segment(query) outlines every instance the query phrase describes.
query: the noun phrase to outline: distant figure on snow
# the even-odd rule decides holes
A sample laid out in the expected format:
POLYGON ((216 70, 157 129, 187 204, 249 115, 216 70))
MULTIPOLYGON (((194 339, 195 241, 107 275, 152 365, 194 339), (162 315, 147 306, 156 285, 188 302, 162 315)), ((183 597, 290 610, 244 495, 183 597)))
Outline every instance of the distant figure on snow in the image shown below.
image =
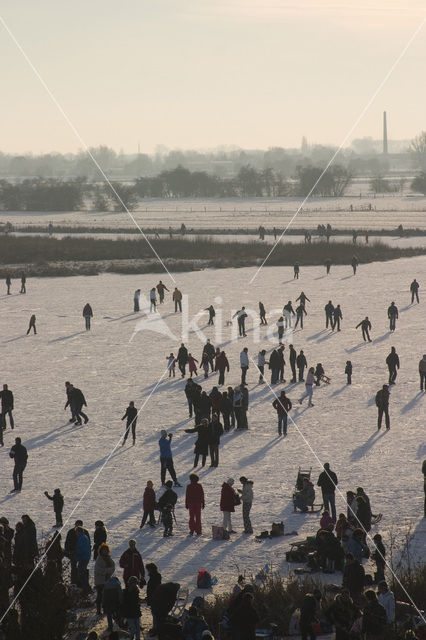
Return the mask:
POLYGON ((329 300, 327 304, 326 304, 324 308, 326 319, 326 326, 325 328, 327 329, 330 323, 330 327, 334 326, 333 325, 333 318, 334 306, 331 300, 329 300))
POLYGON ((410 286, 411 296, 411 304, 415 303, 414 302, 414 298, 416 298, 417 303, 419 303, 419 296, 418 292, 419 290, 419 283, 414 279, 410 286))
POLYGON ((36 318, 35 314, 32 314, 30 318, 28 330, 27 331, 27 336, 30 332, 32 328, 35 334, 37 334, 36 327, 36 318))
POLYGON ((160 280, 156 287, 157 291, 159 295, 159 303, 162 304, 163 304, 164 300, 164 295, 165 291, 169 291, 167 287, 163 284, 161 280, 160 280))
POLYGON ((382 425, 382 420, 384 414, 385 416, 386 429, 390 430, 389 405, 389 399, 390 395, 388 385, 383 385, 382 389, 377 392, 375 398, 375 402, 378 409, 378 430, 380 430, 382 425))
POLYGON ((11 283, 12 283, 10 275, 8 274, 5 279, 7 290, 7 295, 11 295, 10 291, 11 283))
POLYGON ((419 361, 420 388, 420 391, 426 390, 426 354, 422 356, 424 357, 419 361))
POLYGON ((298 262, 295 262, 293 269, 294 269, 294 279, 299 279, 300 267, 298 262))
POLYGON ((330 272, 331 265, 331 261, 330 259, 326 259, 324 263, 324 264, 326 268, 326 274, 328 275, 330 272))
POLYGON ((154 286, 150 291, 150 313, 155 312, 156 312, 157 301, 156 296, 156 289, 154 286))
POLYGON ((395 331, 396 325, 396 320, 398 319, 399 315, 398 309, 396 306, 394 301, 392 301, 390 306, 388 307, 387 314, 388 317, 390 322, 390 331, 395 331))
POLYGON ((352 256, 351 265, 353 269, 353 274, 356 275, 357 265, 358 267, 359 263, 358 259, 354 254, 353 258, 352 256))
POLYGON ((25 274, 22 274, 21 277, 21 285, 20 294, 25 294, 26 292, 26 278, 25 274))
POLYGON ((91 319, 93 316, 93 311, 90 304, 88 303, 87 302, 83 309, 83 313, 82 314, 85 320, 85 325, 86 331, 91 329, 91 319))
POLYGON ((361 327, 362 329, 362 336, 364 341, 372 342, 371 341, 369 331, 372 327, 371 322, 370 322, 368 317, 364 317, 366 318, 360 322, 356 327, 357 328, 361 327))
POLYGON ((124 445, 131 429, 132 431, 133 445, 135 445, 135 433, 138 411, 134 404, 134 401, 130 401, 128 406, 121 420, 127 419, 126 424, 126 429, 123 441, 122 446, 124 445))
POLYGON ((140 295, 141 291, 142 290, 138 289, 134 292, 134 312, 139 312, 140 310, 140 295))
POLYGON ((290 400, 286 395, 284 390, 282 390, 280 396, 273 401, 272 404, 277 413, 278 421, 278 434, 279 436, 283 435, 284 437, 287 436, 287 424, 288 412, 292 409, 292 404, 290 400))
POLYGON ((308 405, 310 407, 314 406, 312 402, 313 390, 313 386, 315 379, 315 372, 313 367, 310 367, 307 376, 305 384, 305 392, 299 400, 299 404, 302 404, 303 401, 307 396, 309 400, 308 405))
POLYGON ((267 325, 266 314, 265 308, 262 302, 259 301, 259 308, 260 324, 263 325, 267 325))
POLYGON ((214 318, 216 314, 213 305, 210 305, 209 307, 204 310, 209 312, 209 318, 208 325, 214 325, 214 318))
POLYGON ((386 359, 386 363, 388 367, 389 373, 389 385, 394 385, 397 375, 397 371, 400 367, 399 357, 396 351, 395 347, 391 347, 391 351, 386 359))
POLYGON ((179 311, 180 312, 182 312, 182 297, 183 297, 181 292, 176 286, 172 295, 172 300, 174 301, 175 305, 175 313, 179 311))
POLYGON ((345 373, 347 377, 347 385, 351 385, 352 377, 352 364, 350 360, 348 360, 347 362, 346 360, 345 373))
POLYGON ((62 519, 62 514, 64 503, 64 499, 59 488, 56 488, 52 496, 49 495, 48 491, 45 491, 44 494, 49 500, 53 501, 53 505, 55 516, 56 522, 55 527, 62 527, 63 524, 62 519))
POLYGON ((343 318, 341 308, 339 303, 334 309, 333 314, 333 318, 332 331, 334 331, 337 326, 337 331, 341 331, 340 326, 340 322, 343 318))
POLYGON ((245 321, 247 317, 247 314, 245 310, 245 306, 242 306, 240 310, 237 310, 235 314, 231 317, 233 318, 237 317, 237 320, 239 332, 239 336, 242 337, 246 337, 245 326, 245 321))

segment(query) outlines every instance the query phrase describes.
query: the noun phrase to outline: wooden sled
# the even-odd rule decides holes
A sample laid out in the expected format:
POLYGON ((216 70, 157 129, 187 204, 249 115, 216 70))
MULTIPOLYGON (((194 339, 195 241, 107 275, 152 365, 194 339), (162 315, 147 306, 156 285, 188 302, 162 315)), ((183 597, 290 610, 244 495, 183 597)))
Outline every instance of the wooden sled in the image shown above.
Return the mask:
POLYGON ((327 384, 330 384, 330 378, 324 374, 323 373, 320 377, 320 380, 327 384))
MULTIPOLYGON (((299 466, 297 478, 296 480, 295 491, 293 495, 293 500, 296 493, 302 489, 303 485, 303 481, 306 477, 310 482, 311 477, 312 467, 308 469, 303 469, 299 466)), ((313 502, 312 504, 307 503, 308 511, 298 511, 295 507, 294 512, 307 513, 316 513, 320 512, 323 508, 323 504, 313 502)))
POLYGON ((372 514, 371 517, 371 525, 374 525, 378 523, 382 520, 383 514, 381 513, 377 513, 379 514, 372 514))

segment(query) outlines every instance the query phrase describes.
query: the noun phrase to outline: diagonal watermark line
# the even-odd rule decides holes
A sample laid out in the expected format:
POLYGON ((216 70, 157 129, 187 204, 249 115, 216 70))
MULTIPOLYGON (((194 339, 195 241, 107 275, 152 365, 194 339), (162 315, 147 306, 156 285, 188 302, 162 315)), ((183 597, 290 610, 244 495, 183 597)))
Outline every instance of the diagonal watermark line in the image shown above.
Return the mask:
MULTIPOLYGON (((383 556, 378 552, 388 568, 395 580, 399 585, 419 615, 422 619, 424 623, 426 623, 426 619, 421 611, 417 606, 391 567, 383 556)), ((324 464, 315 451, 308 440, 301 431, 289 413, 287 415, 298 434, 304 442, 319 465, 322 470, 324 468, 324 464)), ((278 401, 279 397, 263 375, 263 379, 270 391, 278 401)), ((339 487, 335 484, 335 489, 344 503, 346 503, 346 499, 339 487)), ((357 521, 360 527, 364 530, 361 522, 356 513, 354 513, 351 508, 352 515, 357 521)), ((375 546, 374 541, 368 532, 365 532, 367 539, 375 546)), ((254 359, 250 357, 251 360, 258 372, 261 373, 254 359)))
POLYGON ((394 61, 382 80, 362 110, 349 130, 314 184, 288 223, 278 239, 274 244, 250 281, 249 284, 253 283, 259 273, 278 245, 288 229, 296 218, 333 162, 342 149, 353 132, 370 107, 405 54, 425 24, 426 18, 424 18, 411 36, 406 44, 400 53, 394 61))
MULTIPOLYGON (((68 515, 62 526, 57 532, 62 533, 68 523, 85 498, 96 482, 113 455, 119 446, 123 436, 121 434, 119 439, 83 493, 75 506, 68 515)), ((4 612, 0 619, 0 625, 17 602, 21 594, 35 573, 42 564, 49 550, 54 542, 53 538, 50 544, 49 544, 31 572, 19 590, 14 597, 12 601, 4 612)), ((138 411, 137 415, 135 419, 136 420, 141 412, 145 407, 165 376, 168 371, 167 367, 156 383, 141 407, 138 411)))
POLYGON ((50 98, 61 114, 84 149, 96 167, 106 183, 107 183, 115 197, 147 243, 153 253, 173 282, 176 283, 176 280, 167 268, 162 259, 130 211, 96 159, 91 152, 88 146, 62 106, 52 92, 42 76, 29 57, 1 15, 0 16, 0 22, 22 55, 25 60, 40 82, 50 98))

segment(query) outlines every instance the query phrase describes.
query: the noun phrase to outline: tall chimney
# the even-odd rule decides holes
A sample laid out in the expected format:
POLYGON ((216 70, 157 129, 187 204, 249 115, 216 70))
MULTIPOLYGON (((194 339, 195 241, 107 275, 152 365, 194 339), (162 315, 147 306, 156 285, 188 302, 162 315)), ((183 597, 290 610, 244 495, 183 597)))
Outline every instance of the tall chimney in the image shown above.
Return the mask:
POLYGON ((383 114, 383 154, 386 155, 388 154, 388 149, 387 128, 387 118, 386 111, 384 111, 383 114))

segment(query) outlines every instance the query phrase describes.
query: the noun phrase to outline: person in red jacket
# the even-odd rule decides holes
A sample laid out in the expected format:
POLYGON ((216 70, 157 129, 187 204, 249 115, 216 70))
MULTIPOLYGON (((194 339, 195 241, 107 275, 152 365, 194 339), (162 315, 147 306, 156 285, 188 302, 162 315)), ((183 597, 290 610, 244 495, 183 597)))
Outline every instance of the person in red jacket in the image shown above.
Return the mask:
POLYGON ((141 554, 136 548, 136 541, 132 538, 129 542, 129 547, 121 556, 119 562, 120 567, 123 568, 123 579, 126 585, 131 576, 135 576, 140 584, 145 584, 145 570, 143 560, 141 554))
POLYGON ((153 487, 153 482, 150 480, 148 480, 143 496, 143 515, 141 523, 140 528, 143 528, 149 516, 148 526, 155 527, 155 519, 154 512, 156 500, 156 496, 153 487))
POLYGON ((233 478, 229 478, 227 481, 222 484, 220 503, 220 509, 223 513, 223 529, 228 531, 230 534, 235 532, 232 528, 231 515, 235 510, 236 495, 233 488, 234 480, 233 478))
POLYGON ((218 384, 219 386, 225 384, 225 370, 230 371, 228 360, 224 351, 221 351, 217 357, 216 355, 215 367, 215 371, 219 371, 219 377, 218 384))
POLYGON ((286 395, 284 390, 282 390, 280 396, 271 403, 277 412, 278 420, 278 435, 287 436, 287 422, 288 412, 292 409, 292 404, 290 400, 286 395))
POLYGON ((205 504, 204 499, 204 493, 202 485, 199 482, 199 476, 195 473, 191 473, 189 477, 190 481, 186 488, 185 508, 189 510, 189 523, 190 537, 195 533, 199 536, 202 531, 201 518, 201 510, 204 509, 205 504))

